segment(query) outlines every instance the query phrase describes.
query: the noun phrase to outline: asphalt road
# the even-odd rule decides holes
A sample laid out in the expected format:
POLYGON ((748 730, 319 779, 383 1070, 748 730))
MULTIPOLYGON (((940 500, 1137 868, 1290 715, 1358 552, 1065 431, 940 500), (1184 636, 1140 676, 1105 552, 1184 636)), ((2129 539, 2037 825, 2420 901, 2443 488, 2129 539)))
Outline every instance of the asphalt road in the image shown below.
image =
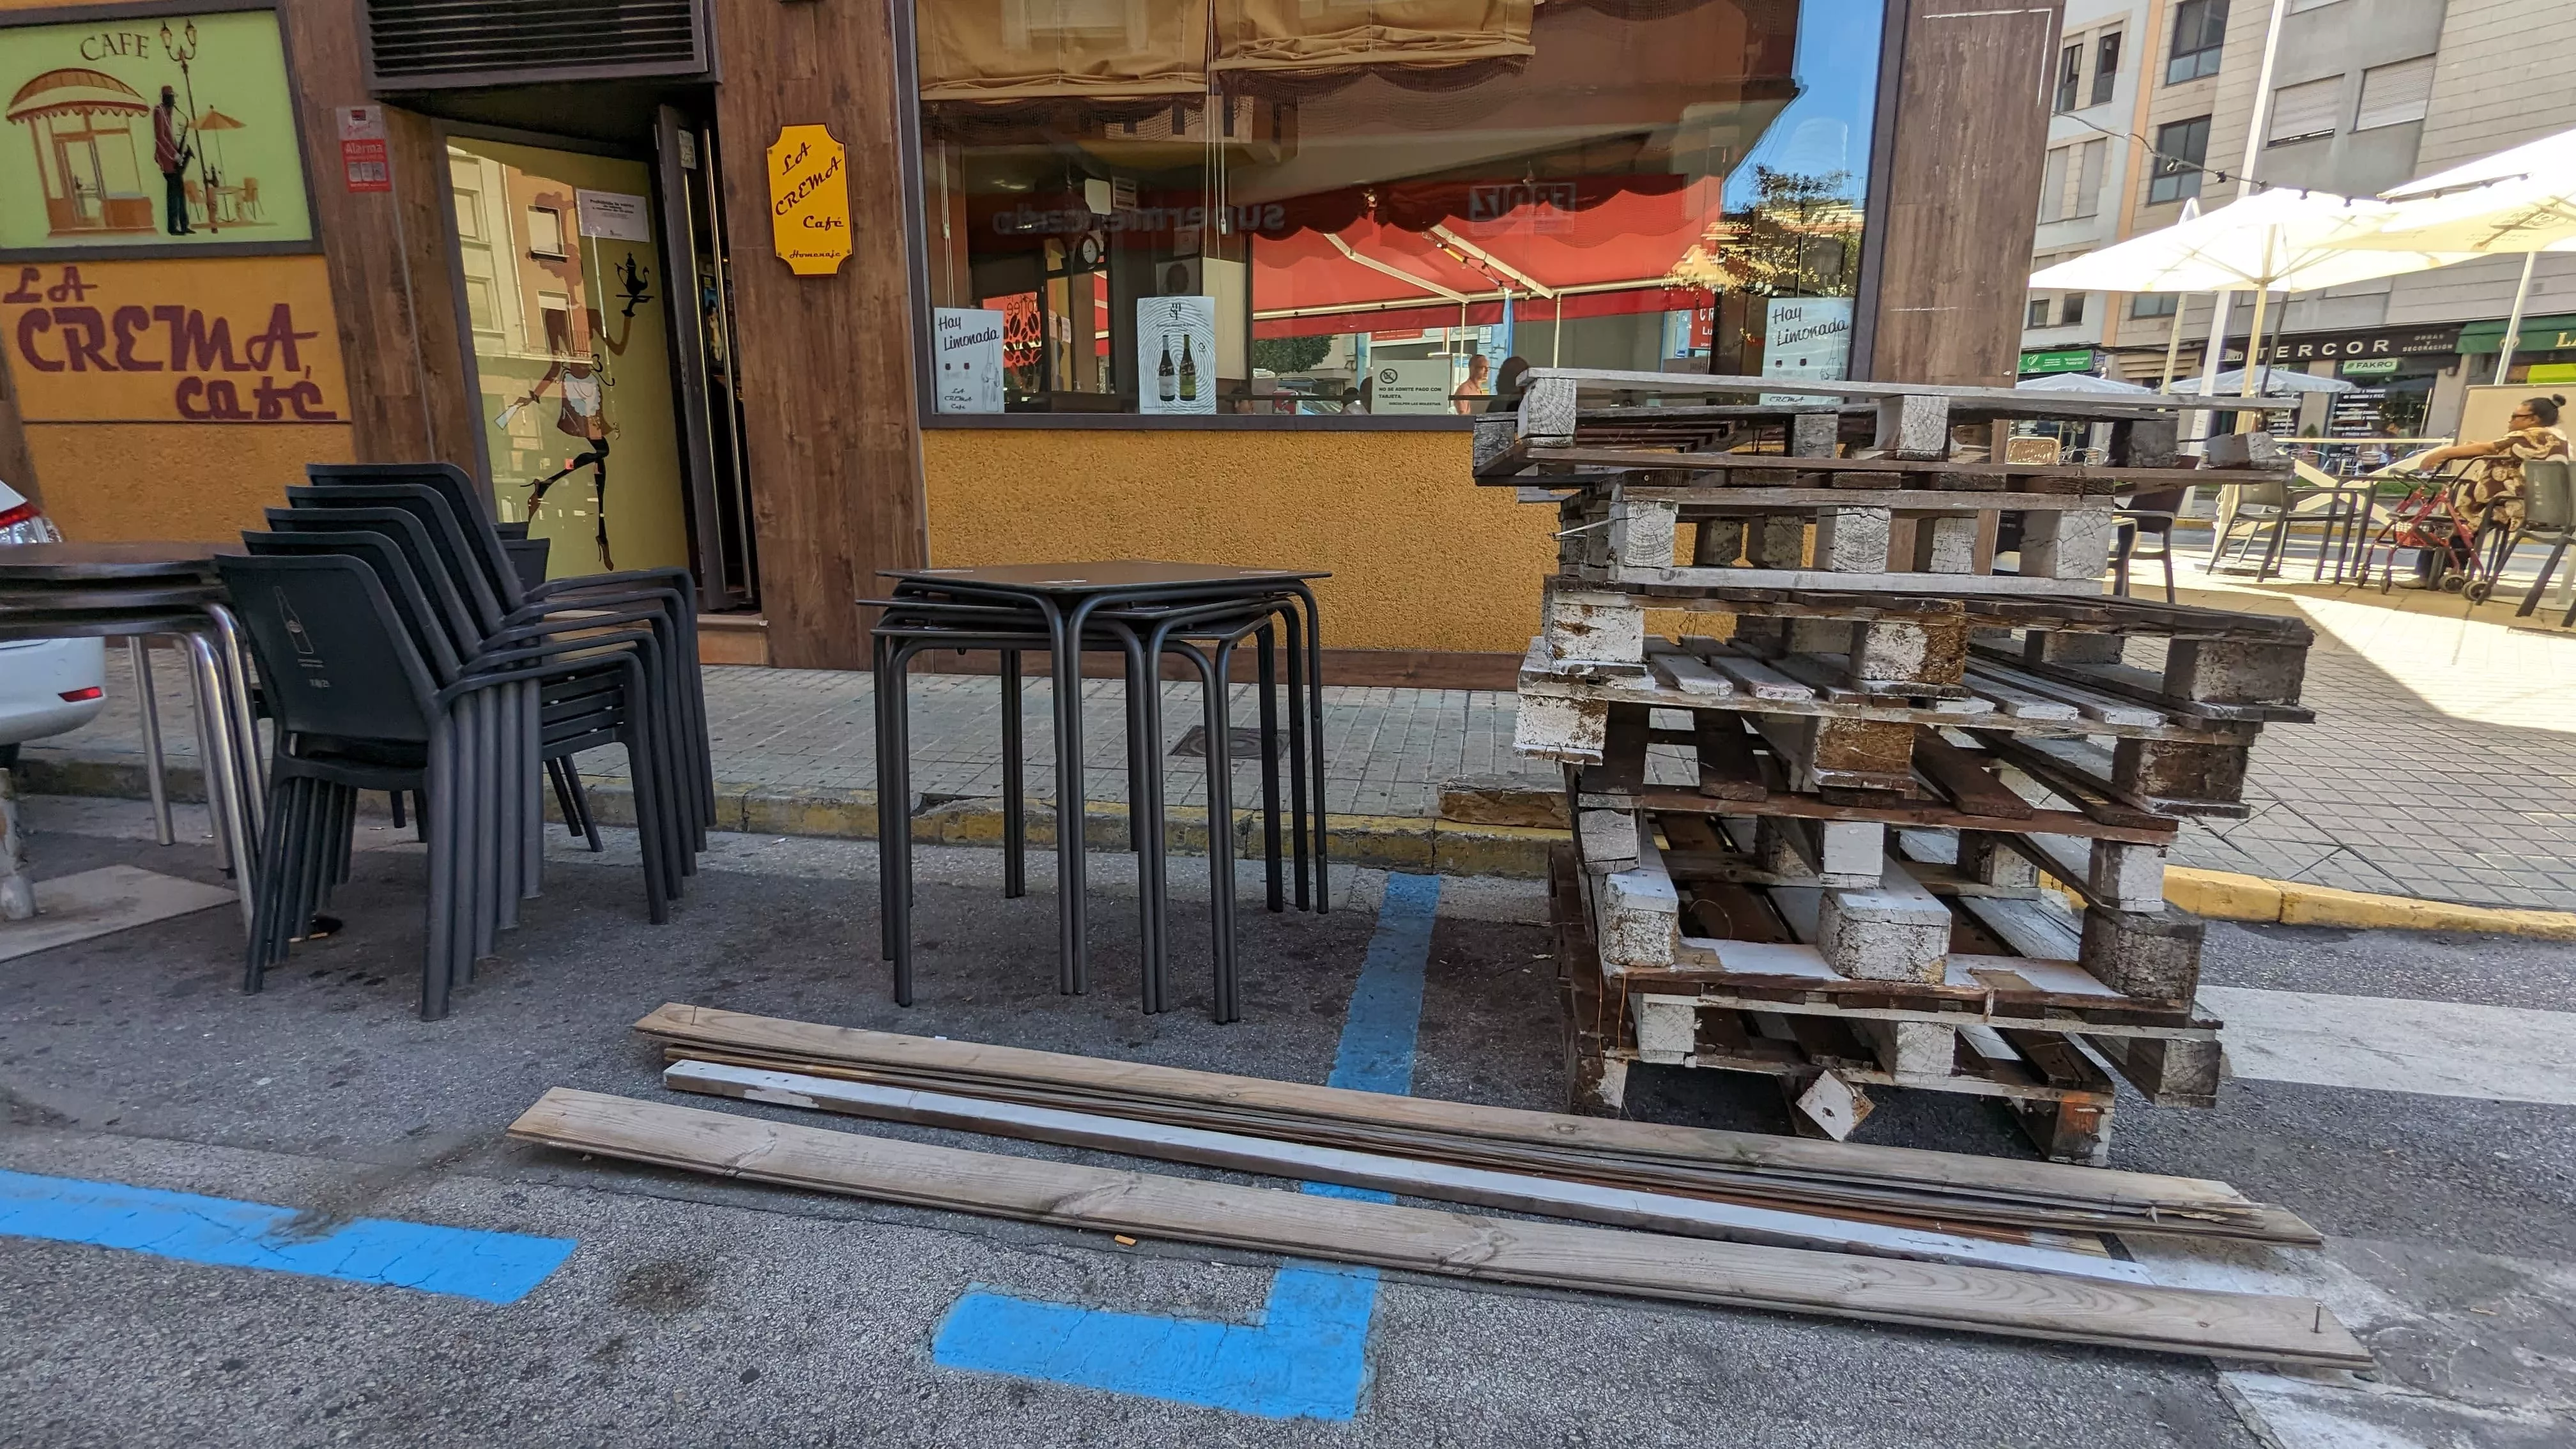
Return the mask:
MULTIPOLYGON (((999 900, 997 854, 929 851, 920 896, 920 1003, 896 1009, 876 955, 871 851, 858 843, 721 837, 670 926, 651 928, 628 861, 559 858, 530 916, 443 1023, 416 1020, 420 857, 372 828, 334 940, 304 946, 258 997, 238 992, 239 924, 219 909, 0 963, 0 1169, 215 1195, 292 1208, 313 1231, 371 1217, 573 1238, 579 1247, 541 1286, 509 1305, 0 1235, 0 1445, 1033 1445, 1228 1444, 1938 1446, 2562 1446, 2576 1441, 2576 1139, 2565 1107, 2231 1080, 2214 1112, 2121 1110, 2114 1165, 2222 1177, 2305 1214, 2335 1238, 2322 1253, 2186 1254, 2140 1242, 2138 1256, 2174 1281, 2281 1282, 2324 1294, 2381 1359, 2378 1374, 2281 1377, 2162 1357, 1384 1275, 1364 1338, 1365 1388, 1351 1418, 1288 1420, 940 1365, 931 1344, 962 1295, 978 1289, 1108 1311, 1257 1325, 1278 1260, 776 1191, 518 1146, 501 1128, 551 1085, 658 1097, 658 1054, 628 1028, 664 1000, 1310 1081, 1330 1070, 1383 878, 1347 875, 1348 906, 1324 917, 1244 915, 1245 1022, 1209 1024, 1188 905, 1176 930, 1184 1003, 1155 1019, 1136 1011, 1132 915, 1104 858, 1090 996, 1054 992, 1052 895, 999 900)), ((1446 882, 1425 974, 1416 1093, 1543 1108, 1559 1104, 1561 1058, 1539 896, 1518 883, 1446 882)), ((2217 927, 2209 977, 2225 985, 2576 1009, 2576 951, 2526 942, 2217 927)), ((28 801, 40 879, 118 862, 213 881, 202 846, 154 847, 122 802, 28 801)), ((1768 1086, 1694 1073, 1641 1073, 1638 1115, 1779 1131, 1786 1124, 1768 1086)), ((2026 1151, 2000 1114, 1971 1100, 1889 1096, 1862 1137, 2001 1154, 2026 1151)), ((825 1125, 1134 1167, 1114 1158, 833 1119, 825 1125)))

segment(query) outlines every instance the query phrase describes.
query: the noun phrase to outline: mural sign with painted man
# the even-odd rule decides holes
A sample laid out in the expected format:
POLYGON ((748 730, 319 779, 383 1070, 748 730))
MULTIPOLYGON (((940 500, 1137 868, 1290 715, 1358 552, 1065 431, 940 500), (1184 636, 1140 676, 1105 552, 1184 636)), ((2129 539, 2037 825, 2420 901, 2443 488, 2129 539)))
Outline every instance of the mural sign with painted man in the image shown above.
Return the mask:
POLYGON ((99 250, 122 247, 308 243, 313 235, 276 14, 265 10, 118 19, 0 28, 0 114, 8 134, 0 134, 0 252, 99 250))

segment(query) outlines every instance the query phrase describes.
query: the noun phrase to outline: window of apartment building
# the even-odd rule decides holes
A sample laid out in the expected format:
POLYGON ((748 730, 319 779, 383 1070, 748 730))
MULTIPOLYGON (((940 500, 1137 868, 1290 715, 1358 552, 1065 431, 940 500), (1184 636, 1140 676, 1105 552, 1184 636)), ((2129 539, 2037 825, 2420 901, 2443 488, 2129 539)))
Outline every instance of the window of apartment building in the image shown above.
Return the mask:
POLYGON ((2165 83, 2176 84, 2217 73, 2228 19, 2227 0, 2181 0, 2176 9, 2165 83))
POLYGON ((2428 109, 2437 57, 2428 55, 2365 70, 2355 130, 2363 130, 2425 119, 2428 109))
POLYGON ((2051 299, 2045 296, 2032 297, 2028 302, 2026 310, 2026 328, 2043 328, 2049 326, 2052 306, 2051 299))
POLYGON ((2060 313, 2060 325, 2068 326, 2079 325, 2084 319, 2086 293, 2066 293, 2062 299, 2060 313))
POLYGON ((2179 294, 2159 294, 2139 293, 2132 296, 2128 316, 2137 319, 2149 319, 2175 316, 2179 309, 2179 294))
POLYGON ((2085 47, 2081 42, 2065 45, 2061 52, 2053 109, 2060 112, 2070 111, 2079 107, 2080 86, 2085 47))
POLYGON ((2150 204, 2174 202, 2200 195, 2210 123, 2208 115, 2161 125, 2157 128, 2148 198, 2150 204))
POLYGON ((1876 76, 1880 5, 1738 1, 1534 4, 1532 0, 1295 0, 915 0, 928 337, 956 340, 958 387, 944 356, 933 359, 937 412, 1298 416, 1480 412, 1497 382, 1526 364, 1752 373, 1789 365, 1839 378, 1854 319, 1876 76))
POLYGON ((2115 28, 2103 32, 2095 40, 2095 65, 2089 103, 2097 105, 2107 103, 2113 99, 2122 52, 2123 32, 2115 28))
POLYGON ((2107 138, 2055 148, 2046 154, 2041 187, 2040 220, 2045 222, 2097 216, 2107 163, 2107 138))
POLYGON ((2266 145, 2279 145, 2333 134, 2337 128, 2345 77, 2338 75, 2274 89, 2267 125, 2266 145))

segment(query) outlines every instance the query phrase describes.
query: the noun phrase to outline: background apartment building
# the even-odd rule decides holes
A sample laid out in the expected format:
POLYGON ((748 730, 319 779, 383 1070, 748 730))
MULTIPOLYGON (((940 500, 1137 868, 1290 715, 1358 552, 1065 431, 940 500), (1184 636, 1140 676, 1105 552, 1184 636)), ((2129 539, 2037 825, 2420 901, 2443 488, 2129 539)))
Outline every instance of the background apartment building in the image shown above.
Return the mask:
MULTIPOLYGON (((2576 125, 2576 33, 2563 0, 2285 0, 2264 128, 2249 169, 2256 182, 2363 195, 2576 125)), ((2249 0, 2139 0, 2126 6, 2070 0, 2060 53, 2047 175, 2080 174, 2096 138, 2107 195, 2086 199, 2078 186, 2040 196, 2035 268, 2176 221, 2187 199, 2213 209, 2245 191, 2246 146, 2272 4, 2249 0), (2099 37, 2116 28, 2123 36, 2107 83, 2099 37), (2065 80, 2070 64, 2082 66, 2071 106, 2065 80)), ((2302 411, 2301 427, 2336 434, 2447 435, 2456 425, 2465 387, 2491 381, 2521 262, 2500 258, 2273 301, 2263 361, 2355 381, 2358 389, 2302 411)), ((2208 297, 2032 294, 2023 370, 2086 370, 2152 384, 2164 376, 2173 327, 2181 328, 2177 372, 2198 375, 2214 306, 2208 297)), ((2508 381, 2576 385, 2576 254, 2541 258, 2508 381)), ((2225 366, 2241 361, 2248 298, 2232 314, 2225 366)))

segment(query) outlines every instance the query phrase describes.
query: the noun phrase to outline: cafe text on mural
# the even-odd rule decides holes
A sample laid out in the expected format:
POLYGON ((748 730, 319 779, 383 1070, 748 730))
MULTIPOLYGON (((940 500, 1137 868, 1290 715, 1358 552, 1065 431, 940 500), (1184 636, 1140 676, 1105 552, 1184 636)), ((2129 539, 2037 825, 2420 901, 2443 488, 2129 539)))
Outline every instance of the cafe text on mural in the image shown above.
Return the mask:
POLYGON ((24 417, 30 422, 331 423, 346 418, 345 382, 328 299, 327 275, 318 259, 277 259, 0 265, 0 336, 5 336, 24 417))

